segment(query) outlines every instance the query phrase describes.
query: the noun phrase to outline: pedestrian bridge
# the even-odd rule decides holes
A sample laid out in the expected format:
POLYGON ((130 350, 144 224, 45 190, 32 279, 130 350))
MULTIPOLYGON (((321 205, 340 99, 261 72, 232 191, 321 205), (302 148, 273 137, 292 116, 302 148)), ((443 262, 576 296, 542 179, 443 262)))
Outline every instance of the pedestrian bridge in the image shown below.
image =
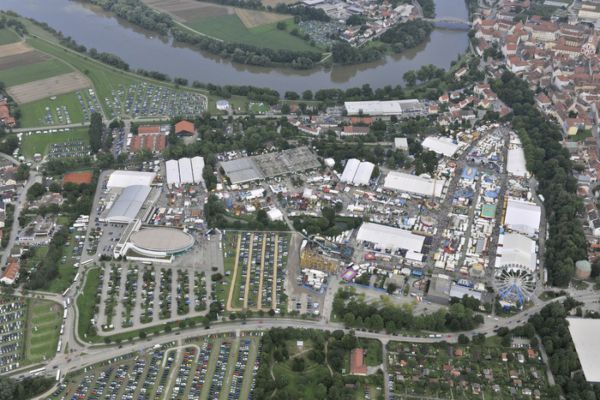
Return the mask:
POLYGON ((453 29, 463 29, 467 30, 471 28, 472 22, 464 19, 453 17, 437 17, 435 18, 426 18, 423 20, 431 22, 437 27, 441 27, 453 29))

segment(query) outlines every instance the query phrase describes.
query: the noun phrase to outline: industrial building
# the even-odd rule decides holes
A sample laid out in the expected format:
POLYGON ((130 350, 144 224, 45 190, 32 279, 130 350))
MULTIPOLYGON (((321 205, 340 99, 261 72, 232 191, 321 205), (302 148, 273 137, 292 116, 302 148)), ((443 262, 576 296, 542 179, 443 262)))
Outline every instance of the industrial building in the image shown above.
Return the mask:
POLYGON ((451 157, 459 150, 459 145, 450 138, 444 137, 438 137, 430 136, 425 138, 425 139, 422 143, 423 148, 424 148, 447 157, 451 157))
POLYGON ((568 317, 567 319, 569 326, 569 331, 573 341, 586 380, 591 383, 600 383, 600 363, 597 362, 600 358, 600 342, 597 338, 597 334, 600 330, 600 319, 589 319, 568 317))
POLYGON ((508 233, 499 236, 497 253, 496 268, 506 268, 523 269, 530 272, 535 270, 537 261, 536 252, 536 245, 535 241, 519 233, 508 233))
POLYGON ((412 175, 405 173, 394 171, 390 171, 385 178, 383 185, 385 189, 403 192, 426 197, 442 197, 443 190, 447 180, 441 179, 434 179, 427 177, 412 175))
POLYGON ((121 189, 125 188, 129 186, 137 185, 150 186, 154 180, 156 176, 156 174, 152 172, 134 171, 122 170, 118 170, 111 173, 107 183, 107 189, 121 189))
POLYGON ((417 115, 427 112, 425 106, 417 99, 407 99, 405 100, 375 101, 365 101, 345 102, 344 105, 349 116, 358 115, 385 116, 397 116, 404 115, 408 116, 417 115))
POLYGON ((103 219, 111 223, 118 223, 127 224, 133 221, 141 209, 151 190, 150 186, 138 185, 133 185, 124 188, 118 196, 110 208, 107 216, 103 219))
POLYGON ((389 226, 366 222, 361 225, 356 236, 356 241, 372 243, 375 251, 382 251, 389 250, 393 252, 400 250, 405 250, 411 253, 421 253, 424 247, 425 237, 415 234, 410 231, 389 226))
POLYGON ((341 177, 340 180, 341 182, 350 184, 359 185, 368 185, 375 166, 373 163, 364 161, 362 162, 356 159, 349 159, 347 162, 341 177))
POLYGON ((537 204, 519 199, 509 198, 507 202, 504 224, 508 229, 530 236, 535 236, 539 230, 541 218, 541 209, 537 204))
POLYGON ((319 168, 321 165, 314 153, 307 147, 300 147, 273 153, 269 153, 227 161, 221 162, 221 167, 232 184, 240 184, 312 169, 319 168))

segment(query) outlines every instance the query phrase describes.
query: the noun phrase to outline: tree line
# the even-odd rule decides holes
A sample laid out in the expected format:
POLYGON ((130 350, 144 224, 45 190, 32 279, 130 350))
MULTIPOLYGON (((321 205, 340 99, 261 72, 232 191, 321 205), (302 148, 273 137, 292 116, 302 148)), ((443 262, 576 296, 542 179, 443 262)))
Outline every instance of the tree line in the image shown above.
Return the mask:
POLYGON ((471 330, 483 323, 483 317, 460 303, 452 304, 446 309, 441 309, 432 313, 415 316, 409 308, 401 307, 386 303, 380 306, 373 304, 368 304, 358 298, 352 290, 338 290, 334 298, 332 309, 332 314, 343 320, 347 327, 352 328, 366 329, 378 332, 383 330, 392 334, 404 329, 422 330, 438 332, 452 331, 471 330))
POLYGON ((492 81, 492 88, 505 103, 513 109, 512 126, 519 136, 523 144, 528 169, 533 173, 539 183, 538 192, 544 196, 544 203, 549 229, 549 238, 545 243, 545 266, 548 271, 548 284, 563 287, 567 286, 574 274, 576 261, 587 259, 587 243, 578 214, 582 209, 582 204, 576 193, 576 180, 572 174, 572 164, 568 151, 561 146, 562 134, 558 125, 546 117, 535 107, 533 92, 529 89, 528 84, 510 72, 505 72, 500 79, 492 81))
POLYGON ((47 391, 54 385, 54 379, 49 377, 28 377, 22 380, 18 381, 6 376, 0 376, 0 400, 26 400, 38 396, 47 391))

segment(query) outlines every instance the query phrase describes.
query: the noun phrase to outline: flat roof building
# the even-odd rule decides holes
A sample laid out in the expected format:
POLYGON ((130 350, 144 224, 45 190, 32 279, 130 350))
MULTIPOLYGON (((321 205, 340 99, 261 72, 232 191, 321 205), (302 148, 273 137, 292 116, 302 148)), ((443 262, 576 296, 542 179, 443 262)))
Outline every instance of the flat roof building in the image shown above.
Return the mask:
POLYGON ((511 268, 524 269, 531 272, 535 270, 537 265, 536 248, 535 250, 536 245, 535 241, 524 235, 517 233, 505 233, 507 234, 499 235, 496 264, 496 268, 511 268))
POLYGON ((424 105, 417 99, 407 99, 405 100, 375 101, 365 101, 345 102, 344 105, 348 115, 362 115, 383 116, 387 116, 407 114, 417 114, 424 111, 424 105))
POLYGON ((425 240, 424 236, 417 235, 407 230, 368 222, 364 222, 360 227, 357 234, 356 240, 360 242, 367 242, 375 244, 382 251, 387 249, 393 251, 401 249, 417 253, 421 253, 425 240))
POLYGON ((112 223, 129 223, 134 220, 141 209, 151 190, 150 186, 138 185, 132 185, 123 189, 111 207, 105 220, 112 223))
POLYGON ((403 192, 428 197, 426 196, 442 197, 443 189, 447 181, 443 179, 435 179, 403 173, 391 170, 385 178, 383 185, 385 189, 403 192))
POLYGON ((569 330, 586 380, 591 383, 600 383, 600 363, 597 361, 600 360, 600 342, 596 336, 600 330, 600 319, 589 319, 568 317, 567 320, 569 326, 569 330))
POLYGON ((230 180, 232 184, 238 184, 264 179, 264 177, 254 162, 252 158, 248 157, 222 162, 221 165, 225 173, 230 180))

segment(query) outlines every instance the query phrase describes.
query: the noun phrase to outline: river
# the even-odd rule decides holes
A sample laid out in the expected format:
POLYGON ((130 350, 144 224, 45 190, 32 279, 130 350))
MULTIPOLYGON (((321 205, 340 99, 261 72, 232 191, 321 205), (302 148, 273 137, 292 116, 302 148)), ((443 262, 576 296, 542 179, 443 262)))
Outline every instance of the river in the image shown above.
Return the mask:
MULTIPOLYGON (((402 76, 406 71, 418 69, 423 65, 430 64, 445 68, 467 49, 468 43, 467 31, 434 29, 428 41, 399 55, 391 55, 375 63, 347 66, 323 67, 305 71, 286 68, 268 68, 237 64, 210 53, 197 51, 184 46, 177 46, 151 32, 145 31, 95 7, 70 0, 0 0, 0 9, 12 10, 22 15, 44 22, 87 47, 118 55, 134 69, 140 68, 163 72, 172 77, 179 77, 219 85, 248 85, 271 88, 283 93, 289 90, 300 92, 309 89, 314 91, 324 88, 348 88, 369 84, 374 88, 402 83, 402 76)), ((437 16, 467 19, 468 12, 464 0, 435 0, 437 16)))

